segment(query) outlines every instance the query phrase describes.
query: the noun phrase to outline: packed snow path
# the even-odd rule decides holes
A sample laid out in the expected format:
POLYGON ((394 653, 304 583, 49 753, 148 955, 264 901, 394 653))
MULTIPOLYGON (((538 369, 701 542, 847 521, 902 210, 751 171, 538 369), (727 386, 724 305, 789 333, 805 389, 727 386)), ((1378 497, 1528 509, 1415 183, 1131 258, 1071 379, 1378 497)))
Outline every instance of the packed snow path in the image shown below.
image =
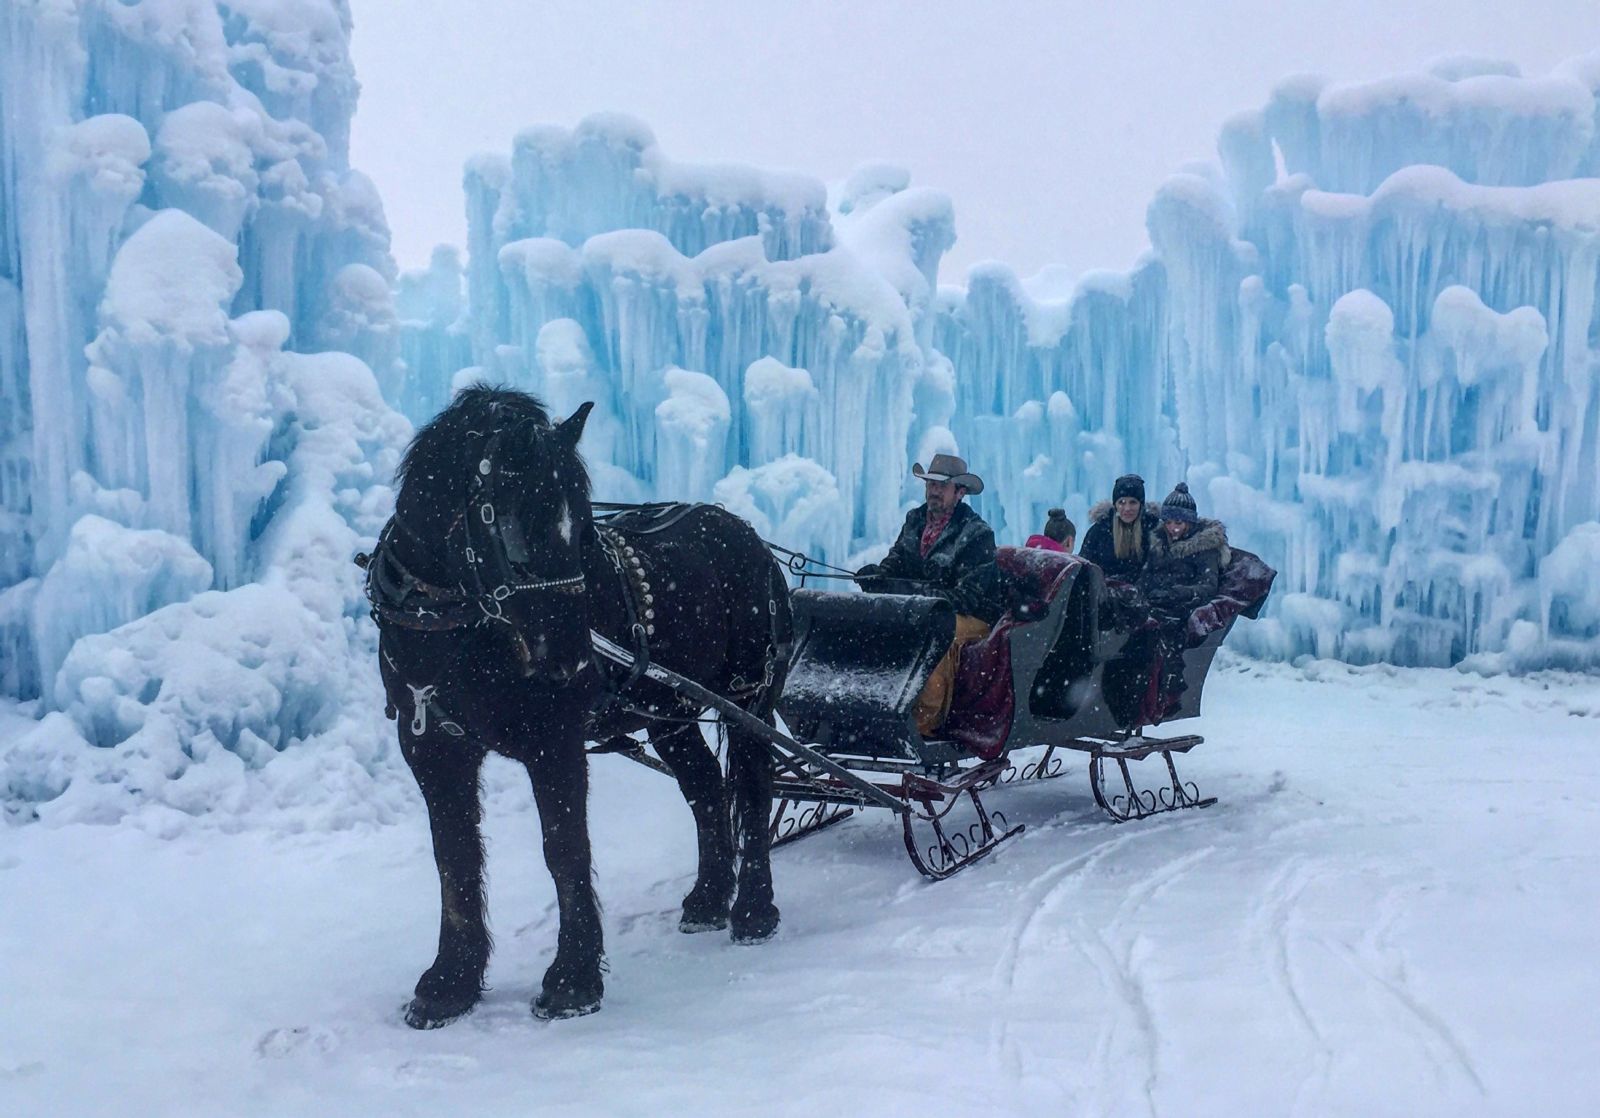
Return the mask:
POLYGON ((486 999, 473 1015, 439 1032, 411 1032, 397 1012, 433 951, 438 895, 421 804, 401 825, 347 831, 300 831, 301 822, 237 833, 170 815, 137 815, 119 827, 19 827, 0 832, 0 1099, 12 1114, 670 1114, 1259 1114, 1464 1115, 1586 1112, 1600 1085, 1599 967, 1600 679, 1484 679, 1452 672, 1291 668, 1226 661, 1209 682, 1206 742, 1184 764, 1218 807, 1118 827, 1099 817, 1083 773, 993 797, 1028 832, 985 863, 937 886, 915 876, 888 815, 861 817, 778 853, 774 863, 785 924, 775 941, 754 949, 674 927, 693 863, 690 819, 670 782, 617 758, 596 759, 591 801, 612 972, 601 1014, 543 1025, 527 1009, 554 946, 554 903, 521 770, 494 764, 488 775, 492 920, 499 936, 486 999))

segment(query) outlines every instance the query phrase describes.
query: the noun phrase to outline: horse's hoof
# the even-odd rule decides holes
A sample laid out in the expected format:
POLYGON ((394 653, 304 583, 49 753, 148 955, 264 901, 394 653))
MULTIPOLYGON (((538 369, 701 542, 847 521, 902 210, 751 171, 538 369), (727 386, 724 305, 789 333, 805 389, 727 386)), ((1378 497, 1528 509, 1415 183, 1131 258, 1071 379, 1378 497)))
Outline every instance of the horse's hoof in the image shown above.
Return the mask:
POLYGON ((719 888, 698 883, 683 900, 679 928, 682 933, 695 933, 725 929, 728 925, 733 899, 732 887, 719 888))
POLYGON ((532 1002, 532 1014, 540 1020, 561 1020, 588 1015, 598 1011, 601 1007, 602 999, 600 995, 594 995, 591 1000, 571 999, 552 999, 542 992, 532 1002))
POLYGON ((679 928, 680 932, 687 934, 692 934, 710 931, 719 931, 728 927, 729 919, 726 914, 703 914, 692 917, 687 911, 680 919, 679 928))
POLYGON ((734 943, 744 945, 751 945, 763 943, 771 939, 777 933, 780 920, 778 909, 774 906, 768 906, 765 911, 758 914, 742 915, 736 914, 733 920, 731 938, 734 943))
POLYGON ((439 999, 429 999, 417 996, 403 1007, 403 1016, 407 1025, 415 1029, 423 1030, 443 1027, 471 1013, 479 1000, 476 996, 466 1001, 450 1001, 439 999))

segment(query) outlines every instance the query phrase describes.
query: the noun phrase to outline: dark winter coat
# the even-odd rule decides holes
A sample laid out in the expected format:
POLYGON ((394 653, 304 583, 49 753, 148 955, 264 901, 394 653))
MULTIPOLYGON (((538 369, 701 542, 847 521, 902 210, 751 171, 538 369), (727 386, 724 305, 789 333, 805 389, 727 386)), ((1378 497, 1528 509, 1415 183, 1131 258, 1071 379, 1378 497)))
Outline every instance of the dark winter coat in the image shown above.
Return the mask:
POLYGON ((1148 560, 1139 580, 1140 588, 1149 604, 1163 612, 1183 616, 1216 597, 1219 589, 1221 573, 1232 559, 1223 523, 1200 518, 1185 537, 1171 542, 1163 531, 1158 531, 1148 560))
POLYGON ((928 518, 925 504, 910 510, 899 534, 882 563, 863 568, 863 588, 880 591, 898 589, 882 585, 877 579, 929 580, 932 584, 929 588, 903 588, 918 593, 929 593, 950 599, 959 613, 974 615, 993 625, 1006 607, 996 594, 996 582, 990 574, 996 555, 995 537, 990 527, 967 503, 959 503, 926 557, 921 554, 920 540, 928 518))
POLYGON ((1096 504, 1090 511, 1091 525, 1085 534, 1079 550, 1079 556, 1100 567, 1106 577, 1134 583, 1152 553, 1155 537, 1160 535, 1158 507, 1146 502, 1142 514, 1142 526, 1144 533, 1144 556, 1138 559, 1117 559, 1111 521, 1114 514, 1113 503, 1106 501, 1096 504))

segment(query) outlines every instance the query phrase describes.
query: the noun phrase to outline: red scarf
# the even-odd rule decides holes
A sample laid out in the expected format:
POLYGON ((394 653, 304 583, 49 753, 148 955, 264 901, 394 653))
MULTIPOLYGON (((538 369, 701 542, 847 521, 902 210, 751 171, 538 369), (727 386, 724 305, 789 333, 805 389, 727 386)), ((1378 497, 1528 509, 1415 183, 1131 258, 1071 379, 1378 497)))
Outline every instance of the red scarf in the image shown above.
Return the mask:
POLYGON ((920 538, 920 552, 923 559, 928 556, 941 533, 948 524, 953 515, 953 510, 937 520, 931 513, 920 538))

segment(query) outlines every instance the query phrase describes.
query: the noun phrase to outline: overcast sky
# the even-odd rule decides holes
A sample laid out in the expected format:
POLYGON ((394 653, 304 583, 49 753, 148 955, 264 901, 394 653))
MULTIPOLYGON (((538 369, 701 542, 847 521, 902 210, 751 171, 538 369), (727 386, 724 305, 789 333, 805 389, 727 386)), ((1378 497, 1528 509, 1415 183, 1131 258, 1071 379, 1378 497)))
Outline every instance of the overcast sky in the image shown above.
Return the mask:
POLYGON ((422 265, 435 242, 465 243, 461 167, 477 151, 509 152, 515 132, 536 122, 571 126, 590 113, 615 109, 644 119, 673 159, 730 161, 797 170, 831 182, 871 159, 906 165, 915 184, 938 187, 954 199, 958 236, 941 279, 959 283, 973 262, 999 258, 1026 277, 1049 265, 1074 275, 1093 268, 1126 269, 1146 246, 1144 208, 1164 176, 1189 161, 1213 158, 1218 127, 1231 113, 1260 106, 1281 78, 1308 70, 1351 81, 1419 69, 1441 55, 1466 53, 1512 60, 1530 75, 1600 47, 1600 0, 1215 0, 1208 2, 961 0, 711 0, 647 3, 616 0, 353 0, 355 60, 364 91, 354 130, 353 162, 375 179, 385 202, 401 267, 422 265))

